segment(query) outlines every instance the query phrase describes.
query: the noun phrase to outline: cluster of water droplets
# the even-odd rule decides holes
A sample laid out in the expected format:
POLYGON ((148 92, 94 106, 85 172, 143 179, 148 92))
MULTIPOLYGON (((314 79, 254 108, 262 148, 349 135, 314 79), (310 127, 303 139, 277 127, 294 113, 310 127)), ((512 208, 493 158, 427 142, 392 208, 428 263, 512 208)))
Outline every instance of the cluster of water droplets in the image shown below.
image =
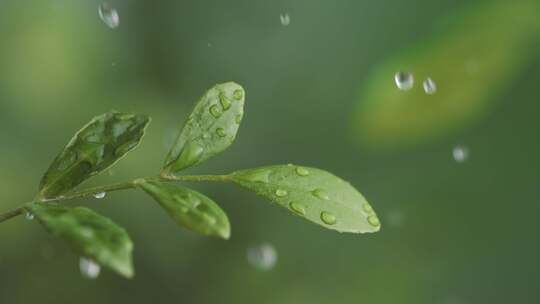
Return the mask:
POLYGON ((257 269, 261 270, 266 271, 270 270, 275 267, 278 257, 277 252, 273 245, 268 243, 264 243, 259 245, 248 248, 246 252, 247 254, 247 260, 250 265, 257 269))
POLYGON ((79 265, 80 271, 82 276, 89 279, 95 279, 99 276, 101 269, 100 265, 93 261, 93 260, 83 257, 81 257, 79 261, 79 265))
MULTIPOLYGON (((408 72, 398 71, 394 76, 394 80, 396 85, 400 90, 405 91, 412 89, 414 86, 414 77, 412 73, 408 72)), ((437 87, 435 82, 432 78, 428 78, 424 80, 423 85, 424 92, 429 95, 435 94, 437 90, 437 87)))

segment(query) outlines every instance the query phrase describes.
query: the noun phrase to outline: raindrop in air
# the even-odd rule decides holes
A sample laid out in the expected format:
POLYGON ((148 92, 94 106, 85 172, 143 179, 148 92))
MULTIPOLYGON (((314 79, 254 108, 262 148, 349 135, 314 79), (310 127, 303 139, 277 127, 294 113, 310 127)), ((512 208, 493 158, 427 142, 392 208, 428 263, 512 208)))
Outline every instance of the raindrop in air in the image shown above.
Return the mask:
POLYGON ((92 195, 97 199, 101 199, 105 197, 106 196, 106 192, 99 192, 92 195))
POLYGON ((431 95, 436 93, 437 89, 436 84, 431 78, 427 78, 423 83, 423 88, 426 94, 427 94, 431 95))
POLYGON ((397 86, 399 89, 404 91, 408 90, 412 88, 414 84, 414 78, 412 74, 407 72, 403 72, 399 71, 401 72, 396 73, 394 77, 395 82, 397 86))
POLYGON ((461 163, 467 160, 469 155, 468 149, 466 147, 462 146, 455 146, 452 152, 454 160, 459 163, 461 163))
POLYGON ((100 5, 98 9, 98 14, 101 19, 109 28, 114 29, 118 27, 120 20, 119 21, 119 16, 117 12, 109 3, 105 2, 100 5))
POLYGON ((99 276, 101 268, 99 264, 98 264, 92 260, 82 257, 80 259, 79 268, 80 266, 80 271, 83 277, 91 279, 95 279, 99 276))
POLYGON ((282 14, 280 14, 280 21, 282 26, 288 26, 290 23, 290 16, 286 13, 282 14))
POLYGON ((248 248, 247 251, 247 259, 249 264, 257 269, 265 271, 270 270, 274 267, 277 261, 277 253, 275 249, 270 243, 265 243, 260 245, 248 248))
POLYGON ((25 217, 27 220, 33 220, 34 218, 34 214, 30 212, 26 212, 25 217))

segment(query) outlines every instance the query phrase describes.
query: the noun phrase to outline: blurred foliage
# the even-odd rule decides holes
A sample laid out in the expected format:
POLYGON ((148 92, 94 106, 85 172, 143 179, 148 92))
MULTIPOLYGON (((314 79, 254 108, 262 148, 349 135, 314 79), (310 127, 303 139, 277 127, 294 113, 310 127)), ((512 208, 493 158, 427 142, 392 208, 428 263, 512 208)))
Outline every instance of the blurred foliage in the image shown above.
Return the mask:
MULTIPOLYGON (((232 238, 227 242, 201 237, 177 228, 150 199, 134 191, 114 193, 101 200, 86 200, 74 203, 89 206, 127 228, 136 246, 133 254, 138 273, 131 282, 105 272, 95 281, 84 280, 78 270, 78 258, 34 223, 20 218, 0 225, 0 303, 171 303, 331 303, 438 303, 445 304, 538 302, 540 242, 537 237, 540 166, 538 135, 540 107, 537 90, 540 74, 538 44, 533 43, 508 55, 507 36, 538 10, 531 9, 517 20, 513 12, 533 0, 511 1, 515 7, 492 18, 484 17, 478 7, 509 3, 503 0, 324 1, 320 0, 142 1, 110 1, 120 14, 120 26, 113 31, 100 21, 96 12, 100 1, 38 0, 5 0, 0 2, 0 139, 0 209, 6 210, 32 198, 44 171, 82 121, 112 109, 145 114, 154 117, 143 144, 108 173, 89 184, 155 174, 174 141, 179 125, 203 91, 212 84, 232 80, 242 83, 248 96, 245 116, 234 145, 223 154, 194 169, 193 173, 228 172, 238 168, 290 162, 325 169, 353 183, 376 209, 384 228, 374 235, 341 235, 288 216, 250 193, 225 185, 187 185, 219 198, 232 223, 232 238), (489 84, 483 79, 475 80, 483 99, 466 118, 456 118, 449 130, 442 126, 421 145, 411 145, 405 150, 376 150, 357 145, 359 134, 351 135, 350 115, 379 101, 358 99, 359 84, 366 92, 375 77, 386 78, 376 94, 402 94, 413 110, 422 106, 412 95, 437 101, 461 83, 444 83, 456 61, 443 58, 443 50, 423 61, 409 50, 427 52, 447 38, 469 13, 491 22, 492 28, 484 28, 488 47, 516 66, 489 84), (245 258, 246 247, 263 242, 274 244, 279 256, 275 269, 262 273, 250 267, 245 258), (417 84, 413 92, 396 91, 392 78, 396 70, 409 68, 415 73, 417 84), (470 159, 459 165, 452 160, 452 147, 458 143, 469 147, 470 159), (437 94, 424 97, 418 82, 431 75, 440 89, 437 94), (281 26, 279 15, 288 12, 291 25, 281 26), (413 60, 387 67, 398 58, 413 60), (415 63, 420 61, 427 70, 416 70, 415 63)), ((481 30, 471 25, 471 34, 481 30)), ((516 39, 530 31, 517 32, 516 39)))
POLYGON ((515 2, 501 1, 490 1, 468 5, 458 14, 444 17, 433 30, 435 36, 431 40, 397 52, 396 56, 389 58, 384 65, 374 66, 375 73, 362 87, 354 122, 359 140, 373 147, 392 147, 416 144, 441 137, 450 132, 454 132, 469 125, 486 112, 496 96, 514 82, 519 74, 537 53, 534 47, 540 43, 540 2, 524 0, 515 2), (395 85, 388 79, 398 71, 411 71, 415 77, 416 84, 415 89, 403 92, 395 89, 395 85), (437 93, 431 95, 425 93, 421 82, 431 77, 437 85, 437 93))

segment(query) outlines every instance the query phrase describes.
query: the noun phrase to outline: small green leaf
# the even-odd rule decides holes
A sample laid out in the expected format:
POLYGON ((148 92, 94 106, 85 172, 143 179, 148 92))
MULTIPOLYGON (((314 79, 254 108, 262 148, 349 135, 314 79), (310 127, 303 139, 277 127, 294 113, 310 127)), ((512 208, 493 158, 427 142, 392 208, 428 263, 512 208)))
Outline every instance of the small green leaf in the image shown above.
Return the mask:
POLYGON ((347 182, 325 171, 319 169, 289 165, 274 166, 250 169, 235 172, 229 176, 233 181, 243 187, 256 193, 289 210, 295 214, 329 229, 345 232, 359 233, 374 232, 380 230, 380 223, 373 209, 359 192, 347 182))
POLYGON ((65 240, 78 254, 91 259, 103 266, 107 267, 121 275, 128 278, 133 277, 134 273, 132 259, 133 244, 127 232, 109 219, 98 214, 88 208, 80 207, 72 208, 43 203, 35 203, 26 207, 45 227, 52 234, 65 240))
POLYGON ((202 194, 193 190, 175 185, 152 181, 141 180, 137 182, 138 186, 155 199, 169 214, 177 223, 193 231, 206 235, 217 236, 227 240, 230 236, 230 225, 226 214, 214 201, 202 194))
POLYGON ((77 132, 60 154, 56 157, 43 177, 40 184, 39 193, 39 198, 50 198, 69 191, 87 179, 105 170, 113 165, 127 153, 135 148, 143 137, 145 130, 150 121, 149 116, 121 113, 113 111, 94 117, 90 122, 77 132))
POLYGON ((167 156, 162 174, 167 175, 176 173, 189 167, 194 166, 208 159, 221 152, 230 146, 235 138, 243 115, 243 111, 245 92, 241 86, 232 82, 218 84, 206 92, 203 97, 199 100, 194 109, 188 118, 182 131, 173 147, 167 156))

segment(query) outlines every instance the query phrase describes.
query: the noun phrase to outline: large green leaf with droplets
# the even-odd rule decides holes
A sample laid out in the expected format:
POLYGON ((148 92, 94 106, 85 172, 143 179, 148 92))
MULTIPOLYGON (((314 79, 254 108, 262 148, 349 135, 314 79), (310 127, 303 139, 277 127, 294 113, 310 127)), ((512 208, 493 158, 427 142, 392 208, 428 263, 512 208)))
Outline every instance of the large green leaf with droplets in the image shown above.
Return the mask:
POLYGON ((373 209, 361 194, 349 183, 330 173, 319 169, 290 165, 273 166, 250 169, 235 172, 229 176, 235 183, 256 193, 289 210, 297 215, 324 227, 342 232, 362 233, 379 231, 380 223, 373 209))
POLYGON ((536 0, 509 1, 505 0, 473 2, 466 4, 463 11, 449 15, 447 19, 440 20, 433 26, 432 35, 424 41, 420 41, 412 48, 399 50, 397 54, 388 58, 381 64, 374 66, 374 72, 362 83, 360 96, 353 119, 355 135, 363 145, 374 148, 398 148, 436 139, 460 130, 487 113, 493 101, 513 83, 531 60, 537 56, 540 39, 540 1, 536 0), (411 90, 403 91, 398 90, 393 80, 394 74, 399 71, 413 72, 415 85, 411 90), (429 77, 435 81, 437 88, 436 94, 426 94, 423 89, 422 82, 429 77))
POLYGON ((75 135, 55 159, 50 166, 41 181, 39 189, 39 197, 44 198, 54 197, 69 191, 87 179, 105 170, 113 165, 127 153, 135 148, 143 137, 145 130, 150 121, 149 116, 121 113, 112 111, 95 117, 79 131, 75 135))
POLYGON ((206 235, 217 236, 227 240, 230 236, 230 226, 228 218, 226 214, 213 200, 202 194, 193 190, 180 186, 154 181, 142 181, 137 181, 137 185, 155 199, 169 214, 177 223, 191 230, 206 235))
POLYGON ((50 233, 64 240, 71 246, 74 251, 83 256, 91 259, 95 261, 99 264, 112 270, 125 277, 129 278, 134 275, 132 259, 133 244, 127 232, 109 219, 98 214, 88 208, 80 207, 72 208, 52 204, 40 203, 35 203, 26 207, 27 211, 31 212, 45 227, 50 233))
POLYGON ((205 93, 195 106, 192 112, 188 118, 176 142, 170 151, 166 158, 164 167, 162 173, 165 175, 173 174, 189 167, 194 166, 204 161, 221 152, 231 145, 235 138, 243 115, 245 92, 241 85, 231 82, 221 84, 217 84, 205 93))

